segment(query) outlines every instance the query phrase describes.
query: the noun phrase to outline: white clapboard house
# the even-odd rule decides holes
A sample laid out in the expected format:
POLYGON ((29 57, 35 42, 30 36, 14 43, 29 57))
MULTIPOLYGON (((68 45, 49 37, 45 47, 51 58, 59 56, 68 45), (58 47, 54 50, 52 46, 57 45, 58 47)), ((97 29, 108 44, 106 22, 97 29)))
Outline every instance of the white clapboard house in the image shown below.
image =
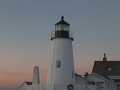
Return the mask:
POLYGON ((24 81, 26 82, 24 82, 19 86, 18 90, 32 90, 32 82, 24 81))
POLYGON ((104 54, 104 56, 103 61, 95 61, 94 64, 93 68, 92 73, 95 73, 101 76, 109 79, 114 81, 114 84, 111 86, 114 86, 114 90, 120 90, 120 61, 107 61, 106 54, 104 54))
POLYGON ((103 61, 95 61, 93 67, 92 73, 90 74, 86 74, 85 76, 81 76, 77 74, 75 74, 75 89, 78 90, 120 90, 120 61, 107 61, 106 54, 104 54, 103 61))

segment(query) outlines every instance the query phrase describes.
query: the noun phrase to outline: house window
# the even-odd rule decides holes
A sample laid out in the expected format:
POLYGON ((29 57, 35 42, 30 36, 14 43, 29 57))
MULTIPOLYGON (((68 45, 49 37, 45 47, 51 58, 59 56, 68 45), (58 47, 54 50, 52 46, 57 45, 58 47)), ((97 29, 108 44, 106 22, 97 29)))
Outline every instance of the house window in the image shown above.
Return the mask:
POLYGON ((58 68, 61 68, 61 61, 59 59, 56 64, 57 69, 58 68))
POLYGON ((95 85, 95 82, 91 81, 89 81, 88 84, 91 85, 95 85))
POLYGON ((117 84, 117 90, 120 90, 120 84, 117 84))

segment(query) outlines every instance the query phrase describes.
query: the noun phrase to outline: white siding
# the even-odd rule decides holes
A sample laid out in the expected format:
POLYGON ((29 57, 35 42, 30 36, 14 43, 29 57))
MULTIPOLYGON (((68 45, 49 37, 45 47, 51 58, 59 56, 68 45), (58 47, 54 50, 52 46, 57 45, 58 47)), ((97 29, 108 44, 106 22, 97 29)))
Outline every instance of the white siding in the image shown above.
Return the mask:
POLYGON ((18 90, 32 90, 32 85, 28 85, 25 83, 23 83, 19 88, 18 90))
POLYGON ((53 89, 59 90, 59 88, 62 88, 62 90, 66 90, 67 89, 67 85, 72 84, 74 85, 74 79, 75 81, 74 72, 74 68, 73 55, 72 40, 67 38, 55 38, 57 39, 53 39, 52 42, 52 58, 49 63, 48 77, 47 80, 47 90, 55 90, 53 89), (57 65, 57 61, 60 61, 61 63, 62 64, 58 66, 60 66, 58 69, 57 65))

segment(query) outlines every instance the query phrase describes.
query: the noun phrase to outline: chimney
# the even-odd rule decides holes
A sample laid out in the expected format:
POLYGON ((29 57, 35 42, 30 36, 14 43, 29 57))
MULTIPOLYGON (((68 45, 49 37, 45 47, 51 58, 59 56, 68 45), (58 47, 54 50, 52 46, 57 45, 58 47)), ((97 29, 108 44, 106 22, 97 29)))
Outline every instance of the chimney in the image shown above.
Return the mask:
POLYGON ((88 72, 85 72, 85 76, 84 74, 85 77, 89 75, 88 72))
POLYGON ((106 53, 104 53, 103 61, 107 61, 106 53))

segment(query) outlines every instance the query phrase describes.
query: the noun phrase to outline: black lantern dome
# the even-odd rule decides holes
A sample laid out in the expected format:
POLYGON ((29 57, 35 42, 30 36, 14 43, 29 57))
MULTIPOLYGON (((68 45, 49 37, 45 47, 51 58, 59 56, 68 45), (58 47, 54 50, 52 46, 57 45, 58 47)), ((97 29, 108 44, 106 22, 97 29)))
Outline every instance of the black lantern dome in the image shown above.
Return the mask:
POLYGON ((65 20, 64 22, 64 17, 62 15, 61 19, 62 20, 55 24, 56 25, 60 25, 60 24, 64 25, 68 25, 69 27, 69 22, 68 24, 65 20))
POLYGON ((69 31, 70 24, 65 21, 64 22, 64 17, 62 15, 61 20, 60 22, 59 20, 59 22, 55 24, 55 30, 54 37, 51 38, 52 41, 54 38, 69 38, 73 40, 72 36, 71 38, 70 35, 70 29, 69 31))

